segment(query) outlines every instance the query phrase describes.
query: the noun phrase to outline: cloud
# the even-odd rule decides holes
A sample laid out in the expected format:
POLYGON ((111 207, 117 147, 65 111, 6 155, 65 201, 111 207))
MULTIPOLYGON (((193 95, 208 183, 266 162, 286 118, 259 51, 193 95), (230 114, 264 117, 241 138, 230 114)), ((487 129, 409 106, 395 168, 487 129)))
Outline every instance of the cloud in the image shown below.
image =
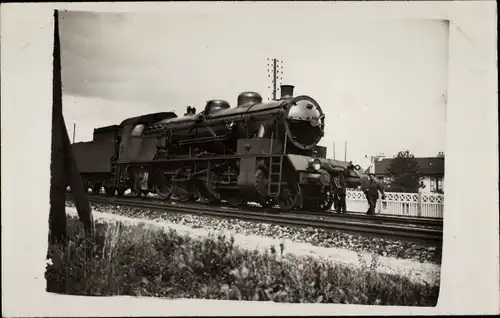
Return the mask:
MULTIPOLYGON (((61 25, 61 37, 63 52, 63 87, 66 95, 96 98, 136 105, 134 116, 149 111, 164 111, 174 109, 181 113, 188 104, 202 109, 208 99, 226 99, 234 106, 239 92, 250 90, 260 92, 266 100, 271 93, 266 63, 269 56, 284 60, 284 84, 296 85, 295 93, 311 95, 321 104, 327 116, 327 130, 322 144, 330 147, 334 141, 339 145, 349 140, 348 153, 354 160, 378 152, 393 153, 408 147, 418 155, 432 155, 444 149, 445 104, 442 96, 446 94, 447 72, 447 32, 439 22, 430 20, 356 21, 331 20, 326 16, 313 17, 287 14, 261 16, 244 12, 228 15, 210 13, 204 14, 138 14, 134 13, 104 14, 65 12, 61 25)), ((117 122, 127 117, 121 113, 119 118, 113 115, 117 122)), ((343 149, 338 149, 337 154, 343 156, 343 149)), ((107 110, 102 116, 111 116, 107 110)))

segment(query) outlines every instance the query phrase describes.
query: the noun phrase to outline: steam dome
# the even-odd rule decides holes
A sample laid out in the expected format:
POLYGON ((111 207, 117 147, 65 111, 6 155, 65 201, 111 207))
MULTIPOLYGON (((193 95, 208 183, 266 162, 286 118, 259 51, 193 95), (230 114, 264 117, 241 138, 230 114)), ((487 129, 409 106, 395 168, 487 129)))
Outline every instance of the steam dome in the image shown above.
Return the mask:
POLYGON ((238 97, 237 101, 237 105, 238 107, 244 105, 246 105, 252 103, 262 103, 262 97, 259 93, 255 92, 249 92, 242 92, 238 97))

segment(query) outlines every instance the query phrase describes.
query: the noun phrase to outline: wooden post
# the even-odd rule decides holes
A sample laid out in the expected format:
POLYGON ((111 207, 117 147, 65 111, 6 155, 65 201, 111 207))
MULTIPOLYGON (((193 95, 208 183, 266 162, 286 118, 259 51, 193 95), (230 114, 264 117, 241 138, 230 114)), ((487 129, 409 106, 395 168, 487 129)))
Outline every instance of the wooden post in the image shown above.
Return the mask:
POLYGON ((420 217, 422 216, 422 192, 419 188, 418 195, 418 199, 417 212, 417 216, 420 217))
POLYGON ((65 240, 66 235, 65 192, 66 184, 65 172, 66 170, 65 149, 63 141, 62 109, 60 55, 60 48, 58 26, 58 16, 57 11, 54 11, 54 38, 53 61, 53 99, 52 122, 51 166, 50 204, 49 225, 49 238, 51 245, 65 240))
POLYGON ((382 206, 383 202, 381 198, 379 197, 377 206, 377 210, 376 212, 377 214, 381 214, 383 209, 382 210, 382 206))
POLYGON ((87 233, 92 233, 93 228, 92 223, 92 216, 90 206, 84 191, 83 184, 78 170, 62 112, 61 70, 59 28, 58 13, 56 9, 54 12, 54 44, 53 67, 53 104, 52 127, 51 180, 50 200, 51 206, 50 210, 49 225, 50 241, 53 243, 63 240, 66 235, 65 191, 66 185, 70 185, 79 217, 87 233))
POLYGON ((76 161, 69 138, 66 127, 64 123, 64 118, 62 118, 62 124, 64 136, 64 141, 68 150, 66 159, 67 175, 69 178, 69 183, 77 211, 80 220, 83 224, 85 231, 90 234, 93 232, 93 225, 92 212, 87 198, 86 193, 76 161))

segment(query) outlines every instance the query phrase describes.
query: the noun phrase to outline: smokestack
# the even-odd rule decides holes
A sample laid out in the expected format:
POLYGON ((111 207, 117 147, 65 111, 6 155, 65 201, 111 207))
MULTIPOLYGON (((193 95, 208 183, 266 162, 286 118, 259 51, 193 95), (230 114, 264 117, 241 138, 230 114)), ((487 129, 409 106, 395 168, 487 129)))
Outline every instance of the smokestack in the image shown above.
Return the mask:
POLYGON ((281 99, 289 98, 293 97, 294 86, 292 85, 281 85, 280 87, 281 95, 281 99))

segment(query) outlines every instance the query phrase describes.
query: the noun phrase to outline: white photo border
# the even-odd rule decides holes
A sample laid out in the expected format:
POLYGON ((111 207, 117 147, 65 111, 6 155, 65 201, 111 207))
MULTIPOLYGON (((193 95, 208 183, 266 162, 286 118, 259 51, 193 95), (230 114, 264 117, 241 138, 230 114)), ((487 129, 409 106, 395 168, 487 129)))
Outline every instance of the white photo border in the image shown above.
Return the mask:
POLYGON ((497 63, 496 58, 496 1, 370 2, 315 2, 314 3, 260 2, 217 3, 213 2, 125 3, 48 3, 3 4, 1 8, 1 72, 2 192, 2 286, 3 313, 7 316, 61 316, 232 315, 372 315, 493 314, 499 312, 499 260, 497 63), (137 297, 89 297, 46 294, 44 278, 48 231, 52 94, 53 11, 58 9, 106 12, 115 11, 137 12, 141 11, 202 12, 241 10, 251 7, 280 12, 293 6, 300 7, 304 15, 319 6, 323 7, 320 14, 373 18, 418 18, 450 20, 449 45, 448 94, 446 117, 446 193, 441 291, 437 307, 431 308, 310 304, 284 304, 225 301, 141 299, 137 297))

